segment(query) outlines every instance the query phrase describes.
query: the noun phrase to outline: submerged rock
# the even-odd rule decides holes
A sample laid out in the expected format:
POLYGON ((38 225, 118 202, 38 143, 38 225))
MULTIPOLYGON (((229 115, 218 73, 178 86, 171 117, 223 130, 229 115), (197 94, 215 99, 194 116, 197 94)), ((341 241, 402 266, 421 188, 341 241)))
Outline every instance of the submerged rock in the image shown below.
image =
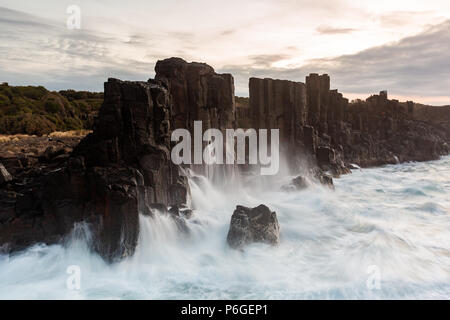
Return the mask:
POLYGON ((309 187, 312 183, 311 181, 315 180, 321 184, 329 187, 332 189, 334 189, 333 177, 322 170, 318 168, 310 170, 310 174, 306 175, 312 179, 308 179, 306 176, 300 175, 292 179, 290 183, 281 187, 281 190, 289 192, 294 191, 298 191, 303 190, 309 187))
POLYGON ((258 207, 250 208, 238 205, 231 218, 230 227, 227 238, 228 245, 233 248, 241 248, 246 245, 255 242, 261 242, 276 245, 279 243, 279 233, 280 229, 277 218, 276 213, 271 211, 267 206, 261 204, 258 207))
POLYGON ((333 177, 319 169, 314 169, 316 170, 312 170, 312 174, 314 178, 322 184, 322 185, 327 186, 332 189, 334 189, 333 177))
POLYGON ((173 215, 177 217, 181 217, 186 219, 190 219, 192 217, 193 211, 186 206, 181 206, 175 205, 171 207, 168 212, 173 215))
POLYGON ((281 190, 286 191, 296 191, 303 190, 309 187, 310 183, 309 183, 307 178, 303 176, 300 175, 293 179, 292 179, 290 183, 281 187, 281 190))

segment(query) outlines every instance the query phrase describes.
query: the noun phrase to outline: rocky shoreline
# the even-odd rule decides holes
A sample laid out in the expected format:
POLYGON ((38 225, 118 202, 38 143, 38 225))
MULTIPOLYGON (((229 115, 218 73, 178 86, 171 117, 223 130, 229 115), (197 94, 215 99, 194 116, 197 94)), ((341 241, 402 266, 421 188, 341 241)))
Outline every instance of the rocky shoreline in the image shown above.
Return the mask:
MULTIPOLYGON (((351 103, 335 90, 330 90, 330 78, 326 75, 310 74, 304 83, 281 80, 251 78, 249 82, 249 105, 236 109, 233 77, 228 74, 217 74, 212 67, 202 63, 188 63, 179 58, 170 58, 156 63, 156 77, 145 82, 138 82, 109 79, 105 84, 104 101, 94 125, 94 130, 80 141, 73 140, 72 144, 57 142, 60 146, 37 151, 35 155, 24 153, 19 157, 0 158, 4 166, 0 179, 0 244, 3 252, 14 252, 39 242, 50 244, 59 242, 72 230, 74 223, 84 221, 92 226, 94 236, 93 249, 108 261, 114 261, 133 254, 139 235, 139 214, 170 214, 181 225, 191 214, 180 214, 180 210, 189 212, 189 183, 183 169, 170 161, 171 133, 176 127, 192 130, 194 120, 202 120, 204 129, 215 128, 221 130, 238 127, 237 123, 246 123, 250 129, 280 129, 281 152, 289 153, 289 167, 294 170, 304 164, 312 168, 312 176, 326 184, 332 185, 332 179, 322 173, 326 171, 336 177, 349 172, 353 163, 363 167, 408 161, 424 161, 436 159, 450 151, 450 124, 418 120, 414 103, 389 100, 385 91, 366 100, 351 103)), ((238 207, 235 220, 252 216, 253 209, 238 207)), ((260 238, 248 224, 243 228, 254 233, 235 246, 260 238)), ((300 178, 293 181, 293 188, 302 189, 305 182, 300 178)), ((272 229, 278 232, 279 228, 275 215, 272 229)), ((268 217, 272 216, 271 210, 260 207, 268 217)), ((270 242, 276 243, 278 238, 272 236, 270 242)))

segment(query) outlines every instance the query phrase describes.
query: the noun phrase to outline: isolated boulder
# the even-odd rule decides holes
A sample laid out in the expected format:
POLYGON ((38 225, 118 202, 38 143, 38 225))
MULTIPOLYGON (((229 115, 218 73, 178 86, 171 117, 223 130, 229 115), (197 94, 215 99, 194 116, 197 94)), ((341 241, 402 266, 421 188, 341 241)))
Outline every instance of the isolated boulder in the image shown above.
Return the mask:
POLYGON ((276 245, 279 243, 279 233, 280 229, 276 214, 266 206, 262 204, 257 207, 251 208, 238 205, 235 210, 231 218, 230 227, 227 238, 227 241, 230 247, 238 249, 248 244, 256 242, 261 242, 276 245))

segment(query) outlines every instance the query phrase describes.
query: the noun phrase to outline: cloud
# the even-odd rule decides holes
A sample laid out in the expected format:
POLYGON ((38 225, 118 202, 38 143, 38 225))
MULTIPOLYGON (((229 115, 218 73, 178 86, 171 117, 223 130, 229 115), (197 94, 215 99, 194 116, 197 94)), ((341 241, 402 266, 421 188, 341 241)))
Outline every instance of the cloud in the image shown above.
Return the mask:
POLYGON ((391 28, 396 28, 401 27, 408 24, 412 22, 411 21, 423 19, 434 15, 434 11, 419 11, 421 12, 413 11, 395 11, 391 12, 382 14, 378 17, 380 23, 382 27, 391 28))
POLYGON ((0 7, 0 26, 2 33, 0 44, 0 80, 14 84, 37 84, 46 86, 52 89, 65 89, 69 88, 80 89, 102 90, 104 81, 109 77, 119 77, 129 79, 147 79, 152 72, 155 62, 148 58, 140 59, 131 55, 123 54, 145 44, 149 44, 151 40, 148 36, 133 34, 125 39, 120 36, 95 32, 86 29, 76 30, 68 30, 64 24, 26 14, 21 12, 0 7))
MULTIPOLYGON (((262 0, 245 2, 234 0, 230 3, 211 6, 206 0, 183 2, 183 10, 179 10, 180 3, 176 1, 150 3, 142 1, 132 7, 115 4, 80 0, 83 14, 83 30, 66 30, 64 5, 43 5, 42 12, 53 11, 45 15, 59 20, 38 17, 19 11, 0 7, 0 80, 16 84, 40 84, 52 89, 66 88, 100 90, 104 81, 109 77, 129 79, 146 79, 154 75, 153 68, 157 60, 173 56, 179 56, 189 61, 203 61, 215 66, 218 71, 232 73, 235 78, 237 95, 248 95, 248 78, 252 76, 278 78, 304 82, 305 77, 309 72, 330 73, 333 85, 344 92, 363 95, 385 89, 400 96, 448 96, 449 80, 450 37, 449 22, 442 23, 414 36, 396 42, 373 47, 414 33, 431 21, 437 23, 442 20, 434 19, 436 12, 420 12, 420 8, 411 7, 411 12, 381 9, 374 11, 364 5, 354 7, 344 0, 331 4, 324 0, 284 0, 280 1, 262 0), (233 19, 229 19, 227 13, 232 13, 233 19), (240 10, 236 10, 236 4, 240 4, 240 10)), ((31 12, 30 5, 10 5, 31 12)))
POLYGON ((291 56, 284 54, 264 54, 260 55, 253 55, 249 57, 254 67, 271 67, 274 63, 285 60, 291 58, 291 56))
POLYGON ((356 29, 350 28, 340 28, 328 26, 320 26, 315 30, 320 34, 327 35, 342 34, 346 34, 351 33, 357 31, 356 29))
MULTIPOLYGON (((450 20, 429 28, 423 32, 414 36, 408 37, 394 43, 368 49, 355 54, 339 56, 337 57, 311 60, 297 68, 267 68, 251 64, 226 66, 221 70, 234 74, 237 81, 237 93, 248 95, 247 83, 250 76, 280 78, 304 82, 305 76, 311 72, 331 74, 332 87, 338 88, 342 92, 346 92, 363 95, 386 89, 392 94, 402 96, 413 96, 430 97, 431 101, 433 96, 448 96, 450 85, 450 20)), ((441 102, 449 104, 450 100, 441 102)))
POLYGON ((238 30, 234 29, 226 29, 228 30, 224 30, 219 33, 222 36, 228 36, 233 34, 238 30))

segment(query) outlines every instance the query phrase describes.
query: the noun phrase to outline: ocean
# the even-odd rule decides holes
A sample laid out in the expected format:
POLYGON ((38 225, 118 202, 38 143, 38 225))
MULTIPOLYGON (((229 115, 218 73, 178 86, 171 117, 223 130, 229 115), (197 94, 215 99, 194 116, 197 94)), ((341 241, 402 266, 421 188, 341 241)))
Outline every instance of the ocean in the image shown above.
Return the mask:
POLYGON ((0 254, 0 299, 450 299, 450 156, 437 161, 391 165, 376 168, 356 169, 350 174, 334 179, 335 191, 315 183, 303 191, 287 192, 280 190, 293 176, 285 175, 276 179, 258 178, 231 183, 226 187, 218 187, 201 175, 190 181, 194 214, 187 222, 189 233, 181 232, 170 216, 140 217, 140 239, 134 255, 114 264, 108 264, 88 248, 92 239, 88 224, 77 224, 66 243, 56 245, 37 245, 10 256, 0 254), (280 226, 280 245, 272 247, 266 244, 256 243, 239 250, 229 248, 226 241, 231 216, 237 204, 248 206, 266 205, 276 212, 280 226), (78 285, 72 286, 75 269, 78 285))

